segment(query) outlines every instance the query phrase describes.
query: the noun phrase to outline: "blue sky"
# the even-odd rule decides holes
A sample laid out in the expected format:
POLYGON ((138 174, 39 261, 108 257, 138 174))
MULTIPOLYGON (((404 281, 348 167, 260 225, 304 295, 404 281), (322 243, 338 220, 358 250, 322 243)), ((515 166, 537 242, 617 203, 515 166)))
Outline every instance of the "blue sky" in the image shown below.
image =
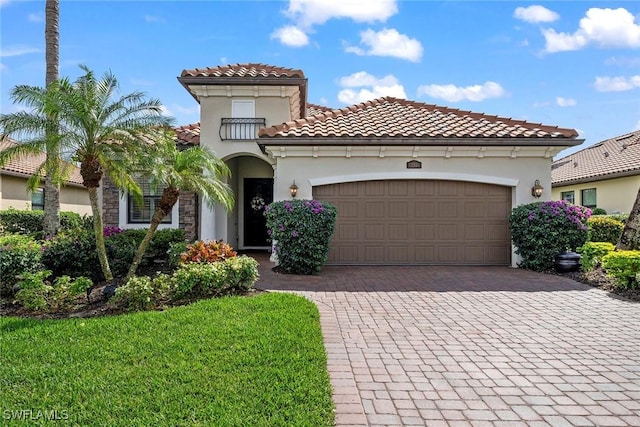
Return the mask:
MULTIPOLYGON (((308 102, 337 108, 384 95, 389 95, 439 105, 577 129, 587 145, 640 128, 640 1, 561 1, 549 2, 493 1, 300 0, 278 1, 60 1, 60 75, 75 78, 80 74, 78 64, 85 64, 99 74, 110 69, 120 80, 122 94, 139 89, 162 101, 168 114, 176 118, 176 126, 199 121, 199 105, 176 80, 182 70, 232 63, 256 62, 302 69, 309 80, 308 102)), ((16 111, 8 93, 16 84, 44 85, 44 1, 0 0, 0 112, 16 111)))

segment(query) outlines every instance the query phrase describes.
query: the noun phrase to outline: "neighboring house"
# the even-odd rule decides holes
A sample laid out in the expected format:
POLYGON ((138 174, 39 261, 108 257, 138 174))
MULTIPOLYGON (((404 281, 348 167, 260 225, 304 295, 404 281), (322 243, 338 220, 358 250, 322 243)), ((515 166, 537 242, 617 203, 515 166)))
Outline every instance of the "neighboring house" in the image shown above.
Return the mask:
MULTIPOLYGON (((204 239, 223 239, 239 249, 260 249, 270 247, 261 204, 291 198, 290 186, 297 185, 297 198, 314 198, 336 203, 339 213, 329 261, 334 264, 411 264, 516 265, 508 227, 508 217, 513 207, 536 200, 532 195, 532 188, 537 180, 544 188, 542 200, 551 199, 550 168, 553 156, 566 147, 580 144, 575 130, 567 129, 387 97, 336 110, 307 103, 307 80, 301 70, 258 64, 238 64, 183 71, 178 80, 200 104, 201 123, 179 128, 178 138, 181 145, 198 144, 212 148, 233 172, 229 183, 236 197, 236 207, 229 214, 220 207, 211 210, 192 195, 184 194, 167 225, 188 227, 189 234, 204 239)), ((109 218, 113 225, 125 227, 138 217, 127 197, 110 191, 104 202, 112 209, 109 218)))
POLYGON ((592 208, 599 207, 610 213, 629 213, 633 207, 640 185, 640 130, 620 136, 605 140, 553 162, 552 167, 552 199, 557 200, 566 200, 572 203, 592 208))
MULTIPOLYGON (((44 161, 46 156, 43 154, 28 156, 13 159, 0 169, 0 209, 7 209, 12 208, 20 210, 44 210, 44 187, 32 192, 27 189, 27 181, 35 172, 40 164, 44 161)), ((79 168, 74 167, 65 185, 60 187, 60 210, 75 212, 82 215, 86 214, 91 215, 91 208, 87 190, 82 184, 82 180, 79 168)), ((17 143, 7 139, 0 142, 0 151, 17 143)), ((40 184, 44 186, 44 179, 40 184)))

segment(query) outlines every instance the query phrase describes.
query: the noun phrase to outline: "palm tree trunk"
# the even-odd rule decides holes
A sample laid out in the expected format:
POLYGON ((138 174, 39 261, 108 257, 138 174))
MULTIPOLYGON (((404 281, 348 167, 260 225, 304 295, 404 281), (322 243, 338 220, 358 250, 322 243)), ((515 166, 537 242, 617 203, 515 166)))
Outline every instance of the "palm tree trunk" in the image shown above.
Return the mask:
POLYGON ((93 224, 97 250, 100 263, 103 274, 108 285, 113 282, 113 277, 107 257, 104 237, 103 224, 98 200, 97 187, 92 186, 88 187, 88 191, 91 204, 93 219, 93 224))
MULTIPOLYGON (((45 79, 47 88, 59 78, 59 0, 46 0, 45 11, 45 48, 46 74, 45 79)), ((58 233, 60 226, 60 202, 59 197, 60 189, 59 185, 54 183, 54 175, 56 175, 59 163, 54 167, 49 160, 53 158, 57 160, 60 156, 59 148, 53 152, 48 148, 46 154, 49 165, 46 171, 44 190, 44 234, 49 237, 54 236, 58 233)), ((55 119, 50 117, 52 123, 47 127, 46 134, 46 139, 51 142, 58 133, 58 127, 55 119)))
POLYGON ((162 220, 167 214, 163 209, 159 208, 154 211, 154 213, 149 228, 145 236, 141 242, 138 248, 131 265, 126 277, 125 283, 134 276, 141 261, 143 256, 147 249, 152 239, 154 234, 162 220))
POLYGON ((165 216, 170 213, 177 202, 179 197, 179 190, 173 186, 169 186, 164 188, 161 196, 151 221, 150 226, 145 236, 138 249, 126 278, 127 281, 134 276, 144 254, 157 228, 165 216))
POLYGON ((635 202, 627 220, 625 226, 616 246, 616 250, 629 250, 636 249, 640 240, 640 191, 639 189, 635 202))

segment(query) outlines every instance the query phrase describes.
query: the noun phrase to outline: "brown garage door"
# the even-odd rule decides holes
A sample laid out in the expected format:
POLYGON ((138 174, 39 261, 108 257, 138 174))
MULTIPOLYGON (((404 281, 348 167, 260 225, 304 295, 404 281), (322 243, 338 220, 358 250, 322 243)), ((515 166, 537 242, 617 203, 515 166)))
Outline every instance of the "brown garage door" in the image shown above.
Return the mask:
POLYGON ((314 198, 331 202, 338 207, 338 218, 329 259, 330 264, 425 264, 448 265, 509 265, 511 250, 507 219, 511 208, 511 188, 507 187, 470 182, 415 180, 391 180, 387 181, 367 181, 335 184, 313 187, 314 198))

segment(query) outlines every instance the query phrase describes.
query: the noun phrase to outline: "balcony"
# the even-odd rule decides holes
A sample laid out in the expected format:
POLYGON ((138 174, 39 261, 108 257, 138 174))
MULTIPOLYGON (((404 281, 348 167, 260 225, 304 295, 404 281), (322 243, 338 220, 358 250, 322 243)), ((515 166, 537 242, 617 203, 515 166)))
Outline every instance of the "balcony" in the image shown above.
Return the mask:
POLYGON ((266 126, 266 122, 265 118, 222 118, 219 134, 221 140, 256 140, 258 136, 258 130, 266 126))

